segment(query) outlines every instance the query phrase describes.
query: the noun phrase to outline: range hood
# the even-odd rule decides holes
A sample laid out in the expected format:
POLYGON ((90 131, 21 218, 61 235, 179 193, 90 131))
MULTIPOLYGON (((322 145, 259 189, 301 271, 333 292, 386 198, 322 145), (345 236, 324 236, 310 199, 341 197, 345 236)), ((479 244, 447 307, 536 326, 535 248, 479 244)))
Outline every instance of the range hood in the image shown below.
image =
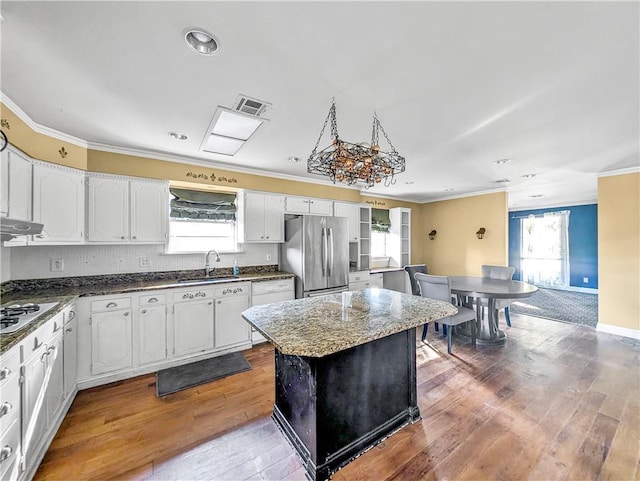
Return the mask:
POLYGON ((43 224, 7 218, 0 218, 0 241, 7 241, 21 235, 36 235, 41 233, 43 229, 43 224))

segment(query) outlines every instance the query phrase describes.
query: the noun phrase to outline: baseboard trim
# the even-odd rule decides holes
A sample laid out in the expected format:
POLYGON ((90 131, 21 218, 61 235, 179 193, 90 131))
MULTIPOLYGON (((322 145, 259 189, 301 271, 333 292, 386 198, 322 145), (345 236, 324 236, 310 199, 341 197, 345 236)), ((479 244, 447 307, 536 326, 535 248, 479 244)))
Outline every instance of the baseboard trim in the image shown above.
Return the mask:
POLYGON ((607 333, 617 335, 634 339, 640 340, 640 330, 627 328, 622 327, 608 324, 598 323, 596 329, 599 332, 607 333))

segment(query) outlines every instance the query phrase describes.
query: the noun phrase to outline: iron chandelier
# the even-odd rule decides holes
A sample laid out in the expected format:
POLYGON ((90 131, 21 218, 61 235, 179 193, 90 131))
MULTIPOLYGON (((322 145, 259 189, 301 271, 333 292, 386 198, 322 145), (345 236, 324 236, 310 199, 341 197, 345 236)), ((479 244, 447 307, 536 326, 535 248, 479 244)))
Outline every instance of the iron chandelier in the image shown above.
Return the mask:
POLYGON ((395 175, 405 171, 405 158, 398 153, 381 125, 376 114, 374 114, 371 144, 363 143, 355 144, 347 142, 339 138, 337 127, 335 99, 333 100, 316 144, 307 162, 307 172, 327 176, 334 182, 343 182, 352 185, 360 182, 365 184, 365 188, 369 188, 384 180, 384 185, 388 187, 396 182, 395 175), (318 146, 330 121, 332 144, 318 152, 318 146), (387 152, 381 150, 379 144, 379 131, 383 134, 391 150, 387 152))

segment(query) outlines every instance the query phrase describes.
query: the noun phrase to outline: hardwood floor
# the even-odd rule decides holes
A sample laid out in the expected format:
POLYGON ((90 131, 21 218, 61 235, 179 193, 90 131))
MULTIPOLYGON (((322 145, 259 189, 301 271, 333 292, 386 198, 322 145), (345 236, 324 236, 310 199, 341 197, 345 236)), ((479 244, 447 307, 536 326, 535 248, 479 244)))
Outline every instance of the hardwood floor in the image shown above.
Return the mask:
MULTIPOLYGON (((601 333, 579 326, 512 314, 513 328, 507 328, 508 341, 505 347, 478 347, 474 349, 454 342, 453 356, 446 354, 446 341, 430 332, 430 346, 418 342, 418 394, 422 420, 401 430, 333 475, 334 480, 556 480, 632 480, 640 478, 640 341, 601 333)), ((303 466, 269 417, 274 400, 273 348, 264 344, 245 352, 253 370, 161 398, 155 398, 155 379, 153 375, 80 392, 37 473, 35 480, 245 480, 305 480, 303 466)))

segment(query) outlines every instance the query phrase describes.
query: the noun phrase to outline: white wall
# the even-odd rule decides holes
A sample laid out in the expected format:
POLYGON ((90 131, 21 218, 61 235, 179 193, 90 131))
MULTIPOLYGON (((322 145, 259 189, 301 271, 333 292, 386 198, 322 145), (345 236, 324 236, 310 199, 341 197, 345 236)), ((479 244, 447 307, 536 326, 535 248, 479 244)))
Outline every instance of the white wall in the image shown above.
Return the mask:
MULTIPOLYGON (((2 281, 11 280, 95 275, 176 270, 205 269, 205 254, 164 254, 164 245, 131 245, 101 246, 89 245, 87 246, 37 246, 2 248, 2 281), (50 272, 50 259, 64 259, 64 272, 50 272), (140 267, 140 257, 150 257, 151 267, 140 267), (10 265, 5 273, 5 259, 10 251, 10 265)), ((240 268, 253 265, 278 264, 278 244, 245 244, 245 253, 221 254, 221 263, 214 263, 215 267, 232 267, 236 258, 240 268), (269 254, 272 260, 266 259, 269 254)))
POLYGON ((5 282, 10 280, 11 266, 10 248, 0 247, 0 282, 5 282))

